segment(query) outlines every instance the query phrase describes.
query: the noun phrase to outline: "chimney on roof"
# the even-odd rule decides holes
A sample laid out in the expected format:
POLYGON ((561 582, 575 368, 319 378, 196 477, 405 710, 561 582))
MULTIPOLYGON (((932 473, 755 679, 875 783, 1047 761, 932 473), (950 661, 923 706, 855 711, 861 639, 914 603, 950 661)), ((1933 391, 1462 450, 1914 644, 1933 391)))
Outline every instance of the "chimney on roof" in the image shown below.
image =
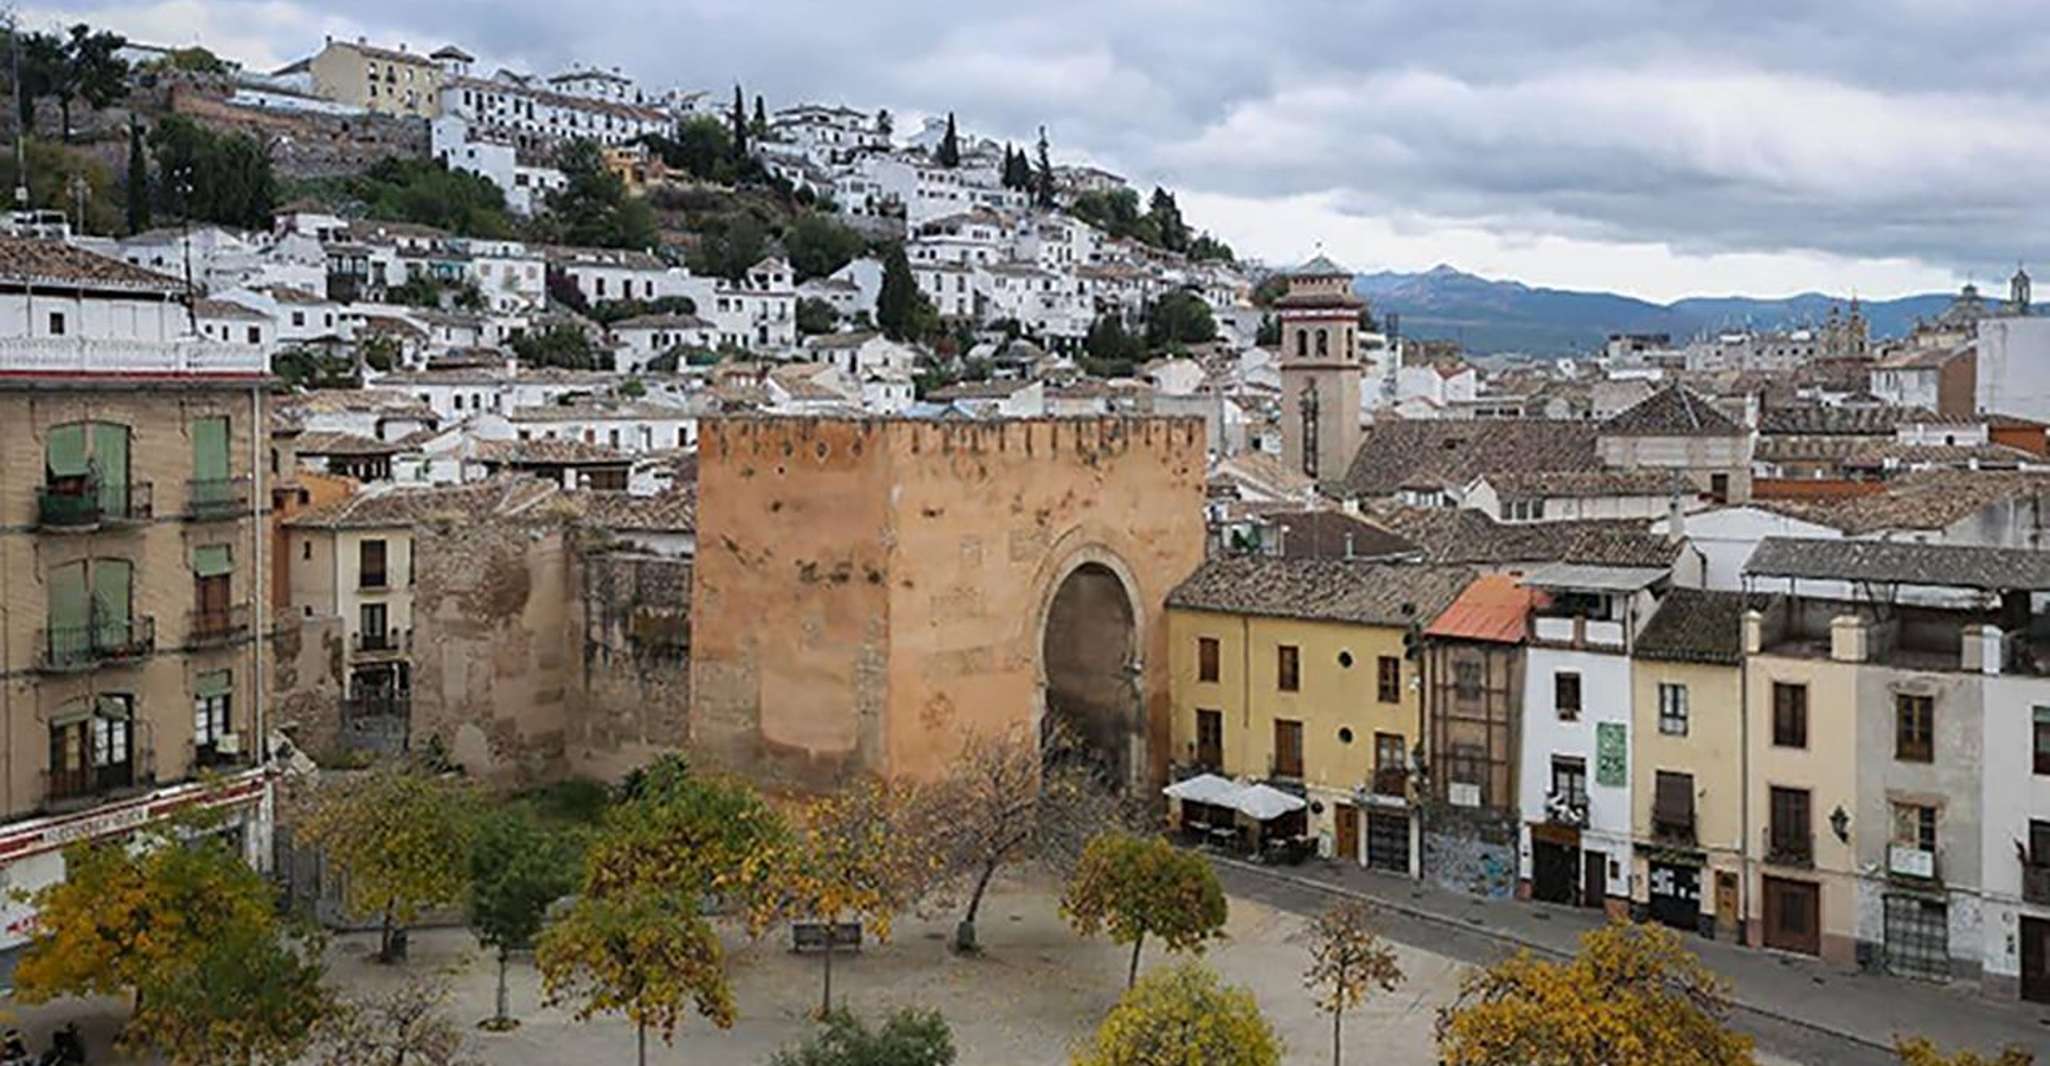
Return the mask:
POLYGON ((1669 499, 1667 541, 1676 543, 1685 538, 1685 512, 1680 491, 1674 486, 1669 499))

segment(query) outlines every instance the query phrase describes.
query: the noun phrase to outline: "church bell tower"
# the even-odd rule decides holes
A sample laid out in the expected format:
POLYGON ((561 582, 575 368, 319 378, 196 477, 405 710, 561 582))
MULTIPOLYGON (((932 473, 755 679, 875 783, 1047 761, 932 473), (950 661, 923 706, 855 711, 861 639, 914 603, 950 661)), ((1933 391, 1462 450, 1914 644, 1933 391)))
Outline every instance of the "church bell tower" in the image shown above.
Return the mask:
POLYGON ((1322 485, 1344 480, 1361 439, 1360 421, 1362 368, 1358 348, 1359 314, 1365 303, 1354 291, 1352 273, 1321 255, 1286 273, 1287 289, 1275 302, 1281 337, 1282 429, 1284 463, 1322 485))

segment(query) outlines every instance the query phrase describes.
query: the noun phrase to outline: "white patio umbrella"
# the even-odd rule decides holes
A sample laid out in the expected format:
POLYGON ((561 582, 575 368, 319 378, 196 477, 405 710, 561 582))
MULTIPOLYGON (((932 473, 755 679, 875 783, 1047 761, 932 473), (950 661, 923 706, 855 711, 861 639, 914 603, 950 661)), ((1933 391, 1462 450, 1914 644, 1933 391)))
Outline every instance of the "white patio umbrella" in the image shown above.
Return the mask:
POLYGON ((1264 822, 1306 807, 1307 803, 1304 799, 1264 784, 1256 784, 1240 790, 1231 805, 1254 820, 1264 822))
POLYGON ((1213 774, 1203 773, 1167 786, 1162 790, 1165 796, 1183 801, 1230 807, 1236 806, 1236 800, 1242 790, 1238 785, 1226 778, 1213 774))

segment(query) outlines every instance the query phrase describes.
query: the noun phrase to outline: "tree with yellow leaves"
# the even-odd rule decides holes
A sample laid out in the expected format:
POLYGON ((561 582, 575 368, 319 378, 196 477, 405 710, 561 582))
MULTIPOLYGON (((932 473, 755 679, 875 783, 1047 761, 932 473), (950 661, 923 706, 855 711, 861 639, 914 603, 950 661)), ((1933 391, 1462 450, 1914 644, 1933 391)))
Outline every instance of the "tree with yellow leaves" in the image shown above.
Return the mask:
POLYGON ((908 782, 867 779, 837 793, 815 799, 802 810, 795 833, 782 845, 765 850, 749 863, 751 879, 774 890, 757 898, 750 918, 756 932, 776 921, 821 922, 829 930, 822 956, 823 982, 820 1017, 832 1012, 833 929, 845 921, 860 921, 880 941, 888 941, 894 916, 916 904, 935 884, 944 871, 943 858, 933 841, 929 812, 919 787, 908 782))
POLYGON ((1107 930, 1113 943, 1132 945, 1127 989, 1136 986, 1141 950, 1148 934, 1160 938, 1170 952, 1201 954, 1209 940, 1222 937, 1229 908, 1212 866, 1201 856, 1178 848, 1159 837, 1139 837, 1119 831, 1100 833, 1086 847, 1059 900, 1061 913, 1083 937, 1107 930))
POLYGON ((1986 1056, 1964 1048, 1947 1056, 1932 1042, 1921 1036, 1896 1040, 1896 1053, 1903 1066, 2032 1066, 2035 1060, 2033 1053, 2018 1045, 2006 1047, 1996 1056, 1986 1056))
POLYGON ((395 931, 426 909, 457 904, 465 898, 478 805, 472 788, 459 778, 406 767, 386 767, 351 776, 322 780, 298 829, 302 838, 319 846, 327 861, 344 876, 344 904, 351 913, 380 918, 379 962, 396 962, 395 931))
POLYGON ((667 1044, 691 1008, 722 1029, 732 1026, 734 1009, 720 941, 697 910, 696 901, 645 889, 609 896, 584 896, 542 933, 536 954, 546 999, 552 1005, 568 1005, 579 1022, 606 1012, 621 1012, 636 1026, 639 1063, 646 1066, 648 1028, 653 1027, 667 1044))
POLYGON ((743 912, 763 887, 749 879, 762 871, 756 859, 786 843, 790 831, 781 816, 745 781, 694 772, 680 756, 665 755, 630 775, 618 802, 607 812, 603 828, 586 853, 584 893, 603 895, 648 888, 698 899, 713 895, 726 897, 743 912))
POLYGON ((1283 1046, 1249 990, 1222 986, 1214 972, 1192 962, 1157 970, 1129 989, 1098 1028, 1090 1043, 1073 1057, 1071 1066, 1162 1066, 1166 1064, 1199 1064, 1203 1066, 1279 1066, 1283 1046))
POLYGON ((1342 1053, 1341 1020, 1345 1012, 1363 1003, 1375 989, 1392 992, 1405 978, 1393 948, 1379 937, 1373 908, 1363 900, 1347 897, 1334 903, 1311 922, 1306 932, 1312 961, 1304 979, 1319 1008, 1332 1014, 1332 1065, 1340 1066, 1342 1053))
POLYGON ((130 1020, 120 1043, 129 1051, 153 1050, 174 1066, 284 1066, 296 1062, 311 1042, 313 1029, 334 1009, 331 995, 321 982, 323 938, 309 926, 278 927, 273 920, 236 923, 148 981, 148 993, 130 1020))
POLYGON ((1453 1003, 1439 1012, 1437 1032, 1441 1062, 1454 1066, 1752 1066, 1752 1039, 1727 1027, 1730 1004, 1728 986, 1685 950, 1673 932, 1658 926, 1616 922, 1582 936, 1579 954, 1565 963, 1544 962, 1525 951, 1485 969, 1466 974, 1453 1003))

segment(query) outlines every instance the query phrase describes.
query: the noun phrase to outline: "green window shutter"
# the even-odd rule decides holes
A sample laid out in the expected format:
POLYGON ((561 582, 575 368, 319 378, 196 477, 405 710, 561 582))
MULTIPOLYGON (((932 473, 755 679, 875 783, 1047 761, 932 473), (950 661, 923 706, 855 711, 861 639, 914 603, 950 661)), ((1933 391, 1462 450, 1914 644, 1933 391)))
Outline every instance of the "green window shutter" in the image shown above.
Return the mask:
POLYGON ((80 698, 68 702, 61 706, 49 719, 49 725, 54 728, 61 728, 74 725, 92 716, 93 704, 89 699, 80 698))
POLYGON ((193 479, 197 481, 225 481, 229 476, 228 451, 229 421, 226 417, 211 417, 194 420, 191 429, 193 448, 193 479))
POLYGON ((46 434, 46 463, 48 474, 53 477, 78 477, 87 473, 86 428, 82 422, 54 427, 46 434))
POLYGON ((128 626, 131 616, 132 565, 125 560, 111 559, 95 560, 91 569, 92 607, 96 622, 112 642, 125 644, 128 639, 128 626))
POLYGON ((118 424, 92 422, 92 463, 103 484, 117 484, 125 486, 129 479, 130 436, 128 427, 118 424))
POLYGON ((132 717, 133 708, 131 700, 124 696, 100 695, 95 700, 95 716, 102 718, 127 720, 132 717))
POLYGON ((48 624, 53 631, 84 627, 88 623, 89 615, 85 563, 78 562, 52 568, 47 582, 48 624))
POLYGON ((230 547, 226 545, 210 545, 196 548, 193 554, 193 567, 195 575, 199 577, 207 577, 227 574, 232 571, 232 561, 230 547))
POLYGON ((195 682, 194 693, 196 697, 207 698, 229 695, 231 689, 231 672, 223 670, 198 674, 195 682))

